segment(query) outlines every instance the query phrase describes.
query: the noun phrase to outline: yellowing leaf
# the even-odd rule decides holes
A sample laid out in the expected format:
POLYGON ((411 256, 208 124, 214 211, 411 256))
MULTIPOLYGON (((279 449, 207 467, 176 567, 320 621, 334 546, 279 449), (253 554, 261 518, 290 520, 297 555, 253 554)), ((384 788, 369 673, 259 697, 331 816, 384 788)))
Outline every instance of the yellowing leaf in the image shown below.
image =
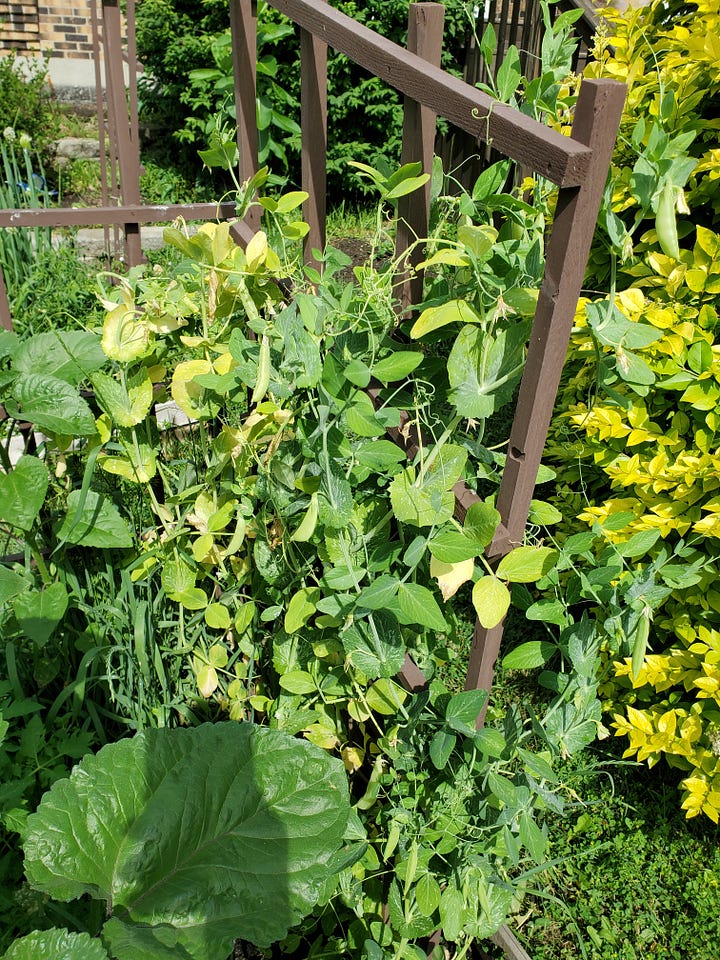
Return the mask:
POLYGON ((437 579, 439 589, 445 601, 451 598, 463 584, 472 578, 474 569, 474 560, 470 559, 455 563, 445 563, 432 556, 430 563, 430 574, 437 579))
POLYGON ((264 263, 268 248, 267 234, 263 231, 258 231, 251 239, 246 248, 247 267, 250 272, 254 272, 264 263))
POLYGON ((481 322, 481 318, 473 308, 464 300, 449 300, 439 306, 429 307, 423 311, 414 324, 410 332, 410 336, 415 339, 419 338, 448 324, 457 322, 463 324, 481 322))
POLYGON ((361 748, 353 746, 344 746, 341 751, 341 756, 346 769, 348 773, 353 773, 360 769, 364 761, 364 752, 361 748))
POLYGON ((177 366, 173 375, 171 387, 172 397, 184 413, 193 420, 208 416, 210 412, 210 407, 205 398, 206 390, 199 384, 194 382, 194 377, 201 375, 212 373, 214 368, 208 359, 196 359, 180 362, 177 366))
POLYGON ((478 580, 472 591, 472 601, 480 623, 485 629, 491 629, 499 624, 506 614, 510 604, 511 596, 507 586, 494 576, 487 575, 478 580))
POLYGON ((109 358, 122 363, 127 363, 145 355, 148 350, 150 339, 150 333, 147 323, 135 317, 134 312, 124 305, 120 305, 106 315, 103 327, 103 333, 101 344, 103 350, 109 358))
POLYGON ((218 684, 218 676, 214 667, 209 664, 202 664, 196 673, 196 680, 199 692, 203 697, 207 698, 211 696, 217 688, 218 684))

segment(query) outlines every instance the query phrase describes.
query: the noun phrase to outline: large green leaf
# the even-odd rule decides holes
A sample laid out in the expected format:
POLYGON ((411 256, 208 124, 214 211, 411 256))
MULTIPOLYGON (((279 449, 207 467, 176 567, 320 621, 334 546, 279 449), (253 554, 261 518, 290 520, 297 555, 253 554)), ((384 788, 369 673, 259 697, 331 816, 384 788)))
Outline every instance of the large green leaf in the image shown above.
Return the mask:
POLYGON ((93 491, 88 491, 83 502, 81 491, 75 490, 69 494, 67 504, 67 514, 58 533, 60 539, 66 542, 87 547, 106 548, 130 548, 133 543, 132 533, 127 523, 121 515, 113 502, 93 491))
POLYGON ((138 375, 130 379, 126 387, 116 379, 98 371, 91 380, 100 402, 115 424, 124 427, 131 427, 141 423, 147 415, 153 403, 153 386, 147 371, 143 369, 138 375))
POLYGON ((57 581, 39 590, 29 590, 18 595, 11 601, 17 621, 24 634, 41 647, 45 644, 63 618, 68 606, 68 595, 65 585, 57 581))
POLYGON ((510 400, 521 375, 524 363, 524 345, 527 334, 527 324, 517 323, 506 330, 502 330, 493 335, 484 332, 481 327, 468 324, 461 330, 449 355, 447 367, 451 391, 450 398, 461 416, 470 418, 485 419, 510 400))
POLYGON ((84 758, 68 779, 57 781, 28 820, 25 844, 26 872, 31 885, 57 899, 69 901, 85 894, 106 900, 112 916, 104 931, 118 960, 167 957, 225 960, 236 937, 264 947, 284 936, 287 930, 313 909, 335 853, 341 845, 350 810, 344 766, 318 748, 278 731, 243 723, 228 722, 187 729, 155 729, 103 748, 97 755, 84 758))
POLYGON ((50 376, 74 385, 96 371, 106 363, 107 359, 102 349, 99 335, 85 331, 51 331, 34 335, 20 344, 16 349, 13 359, 14 370, 23 374, 34 374, 50 376))
POLYGON ((391 678, 403 667, 405 656, 405 648, 398 623, 394 616, 377 610, 366 619, 354 621, 341 635, 342 642, 349 659, 355 667, 363 673, 367 679, 375 679, 379 677, 391 678))
POLYGON ((52 928, 48 930, 36 931, 13 942, 2 960, 108 960, 108 954, 99 940, 91 938, 87 933, 76 933, 63 929, 52 928))
POLYGON ((0 474, 0 518, 22 530, 29 531, 43 504, 49 481, 48 470, 44 463, 36 457, 23 455, 18 461, 14 469, 6 474, 0 474))
POLYGON ((57 378, 40 374, 28 374, 16 380, 12 387, 12 397, 6 401, 6 408, 11 417, 28 421, 47 433, 56 433, 68 436, 90 436, 96 432, 94 417, 88 405, 79 395, 77 390, 64 381, 57 378))

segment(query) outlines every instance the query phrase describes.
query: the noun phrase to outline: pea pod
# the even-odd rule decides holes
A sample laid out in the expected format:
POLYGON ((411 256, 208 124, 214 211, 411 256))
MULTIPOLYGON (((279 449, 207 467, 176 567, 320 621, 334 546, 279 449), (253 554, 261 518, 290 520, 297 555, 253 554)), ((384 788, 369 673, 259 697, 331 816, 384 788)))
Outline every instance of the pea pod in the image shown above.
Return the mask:
POLYGON ((632 658, 632 678, 636 679, 644 662, 649 636, 651 611, 647 608, 644 608, 639 619, 637 626, 633 645, 632 658))
POLYGON ((260 402, 264 396, 268 388, 270 380, 270 340, 267 334, 263 334, 260 346, 257 370, 257 378, 251 398, 251 404, 256 404, 260 402))
POLYGON ((315 492, 311 496, 308 508, 301 522, 289 539, 294 542, 304 542, 308 541, 314 532, 317 524, 318 516, 318 498, 315 492))
POLYGON ((655 225, 656 232, 661 249, 668 256, 678 260, 680 256, 678 241, 676 217, 675 213, 676 189, 672 182, 666 181, 660 193, 658 201, 655 225))

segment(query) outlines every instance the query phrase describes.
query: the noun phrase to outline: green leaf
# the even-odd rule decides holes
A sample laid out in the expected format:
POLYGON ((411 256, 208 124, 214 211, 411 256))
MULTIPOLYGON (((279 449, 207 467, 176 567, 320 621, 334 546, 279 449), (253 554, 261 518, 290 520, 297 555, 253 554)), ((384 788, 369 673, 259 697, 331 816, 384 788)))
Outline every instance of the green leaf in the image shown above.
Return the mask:
POLYGON ((229 629, 231 622, 230 613, 227 607, 221 603, 210 603, 206 609, 204 615, 205 622, 212 629, 225 630, 229 629))
POLYGON ((483 551, 484 547, 476 541, 470 539, 462 532, 452 529, 443 529, 430 540, 428 544, 431 555, 442 562, 450 564, 459 563, 476 557, 483 551))
POLYGON ((534 669, 547 663, 557 652, 557 646, 547 641, 533 640, 522 644, 504 656, 502 663, 504 669, 513 670, 525 670, 534 669))
POLYGON ((561 522, 563 518, 561 513, 556 507, 549 503, 537 500, 531 500, 529 519, 531 523, 545 526, 561 522))
POLYGON ((436 769, 441 770, 445 768, 455 746, 457 741, 456 735, 443 729, 438 729, 434 734, 429 747, 429 752, 431 760, 436 769))
POLYGON ((387 472, 394 474, 398 472, 398 465, 407 459, 403 450, 397 445, 388 440, 363 440, 353 446, 353 453, 358 464, 365 468, 377 473, 383 473, 387 472))
POLYGON ((485 575, 475 583, 472 593, 472 601, 480 623, 485 629, 492 629, 500 623, 507 612, 511 601, 511 595, 506 585, 495 576, 485 575))
POLYGON ((525 322, 520 322, 507 329, 499 331, 493 335, 484 332, 481 327, 467 325, 461 330, 450 353, 447 364, 448 377, 451 389, 450 398, 461 417, 485 419, 511 399, 522 372, 524 364, 524 350, 528 327, 525 322))
POLYGON ((54 928, 46 930, 37 931, 14 941, 4 955, 3 960, 108 960, 108 955, 100 940, 92 938, 86 933, 76 933, 61 929, 54 928))
POLYGON ((416 886, 415 890, 415 894, 418 907, 423 915, 428 917, 432 915, 439 905, 441 897, 441 890, 439 885, 435 879, 431 874, 427 873, 421 877, 416 886))
POLYGON ((564 603, 558 600, 552 600, 548 599, 538 601, 532 604, 525 612, 527 619, 546 623, 550 623, 563 626, 567 623, 567 616, 566 607, 564 603))
POLYGON ((384 384, 405 379, 413 372, 423 359, 423 353, 415 351, 398 351, 377 362, 372 368, 372 376, 384 384))
POLYGON ((100 337, 91 332, 77 331, 53 331, 37 334, 20 343, 13 357, 13 368, 16 373, 31 374, 54 377, 74 386, 103 366, 107 359, 101 347, 100 337))
POLYGON ((35 374, 29 374, 13 382, 12 397, 6 401, 6 409, 12 418, 29 421, 41 430, 51 434, 56 433, 68 436, 90 436, 96 433, 94 417, 88 405, 79 395, 75 389, 64 381, 52 377, 35 374))
POLYGON ((400 583, 397 593, 397 602, 400 610, 410 623, 419 624, 427 629, 442 632, 448 629, 447 623, 435 598, 429 589, 419 584, 413 583, 400 583))
POLYGON ((317 685, 310 674, 305 671, 299 670, 295 670, 282 675, 279 681, 281 687, 290 693, 306 695, 317 692, 317 685))
POLYGON ((439 525, 450 519, 454 511, 455 499, 452 491, 444 491, 435 487, 424 488, 416 486, 414 470, 410 468, 396 475, 390 485, 390 497, 394 515, 401 522, 420 527, 439 525))
POLYGON ((289 601, 284 618, 284 629, 289 634, 295 633, 305 625, 317 608, 317 603, 320 598, 320 588, 303 587, 296 592, 289 601))
POLYGON ((28 588, 29 584, 27 579, 13 570, 0 564, 0 606, 24 591, 28 588))
POLYGON ((9 473, 0 473, 0 518, 11 525, 26 531, 30 530, 43 505, 49 482, 48 470, 44 463, 36 457, 23 455, 9 473))
POLYGON ((55 582, 39 590, 31 590, 18 595, 11 601, 16 618, 23 633, 40 647, 44 646, 64 616, 68 605, 68 593, 63 583, 55 582))
POLYGON ((353 513, 353 505, 352 488, 339 467, 331 462, 323 473, 318 495, 319 519, 323 525, 342 529, 350 523, 353 513))
POLYGON ((86 547, 124 549, 133 546, 133 538, 131 530, 114 503, 107 498, 91 490, 87 492, 83 503, 81 490, 74 490, 69 495, 67 501, 67 514, 58 532, 58 536, 62 541, 86 547))
POLYGON ((465 899, 462 894, 452 882, 442 892, 440 904, 440 915, 444 937, 449 941, 454 942, 458 940, 462 932, 465 919, 465 899))
POLYGON ((427 308, 423 311, 415 322, 410 332, 410 336, 414 339, 418 339, 433 331, 451 323, 474 324, 481 323, 482 319, 472 306, 464 300, 457 299, 446 301, 440 305, 427 308))
POLYGON ((127 390, 122 383, 103 373, 97 371, 91 379, 102 407, 115 423, 122 427, 131 427, 141 423, 147 415, 153 403, 153 385, 147 371, 143 369, 139 374, 129 380, 127 390))
POLYGON ((342 632, 340 637, 349 660, 368 679, 375 679, 379 677, 390 678, 399 672, 405 660, 405 648, 397 619, 391 615, 377 610, 366 619, 356 620, 342 632))
POLYGON ((386 192, 383 199, 390 200, 398 199, 411 193, 417 190, 426 184, 430 178, 430 174, 423 174, 419 176, 406 178, 386 192))
POLYGON ((358 606, 374 610, 379 610, 386 609, 395 597, 398 591, 398 587, 400 582, 397 578, 387 575, 382 575, 377 578, 368 586, 362 590, 358 598, 358 606))
POLYGON ((496 83, 498 94, 498 99, 504 102, 509 102, 513 96, 519 85, 521 77, 520 59, 517 48, 512 44, 508 49, 502 62, 497 71, 496 79, 496 83))
POLYGON ((205 608, 209 602, 205 591, 195 586, 196 577, 191 567, 182 561, 168 561, 163 565, 161 577, 161 586, 169 598, 190 610, 200 610, 205 608))
POLYGON ((365 696, 367 706, 374 712, 387 716, 394 716, 408 697, 405 690, 392 680, 387 678, 380 678, 367 688, 365 696))
POLYGON ((512 583, 526 583, 535 582, 548 573, 553 566, 557 558, 557 551, 547 547, 522 546, 514 549, 501 560, 496 570, 496 576, 512 583))
POLYGON ((497 758, 501 757, 506 747, 506 740, 502 733, 497 729, 490 727, 485 727, 475 733, 474 742, 479 749, 485 754, 492 757, 497 758))
POLYGON ((348 429, 359 437, 379 437, 385 433, 386 427, 379 419, 371 399, 367 394, 360 392, 353 397, 345 412, 345 417, 348 429))
POLYGON ((463 691, 455 695, 448 701, 445 711, 445 719, 449 727, 455 731, 466 736, 474 737, 476 733, 476 722, 487 700, 487 691, 475 689, 463 691))
POLYGON ((208 960, 225 960, 237 936, 263 947, 279 939, 313 909, 327 876, 330 862, 341 845, 350 812, 346 774, 341 763, 318 748, 278 731, 229 721, 186 729, 154 729, 105 747, 95 756, 85 757, 69 778, 56 782, 29 818, 24 846, 26 874, 33 887, 63 902, 88 894, 107 901, 123 919, 110 921, 104 931, 120 960, 141 956, 164 956, 152 950, 165 930, 180 949, 174 956, 208 960), (135 952, 119 947, 130 929, 135 952))
POLYGON ((500 515, 496 508, 487 502, 479 502, 471 505, 466 514, 463 526, 463 531, 466 536, 484 548, 490 544, 500 521, 500 515))
POLYGON ((468 934, 483 940, 492 936, 506 921, 511 910, 514 890, 501 887, 497 884, 487 881, 483 874, 477 873, 477 898, 480 909, 476 912, 473 920, 468 927, 468 934))

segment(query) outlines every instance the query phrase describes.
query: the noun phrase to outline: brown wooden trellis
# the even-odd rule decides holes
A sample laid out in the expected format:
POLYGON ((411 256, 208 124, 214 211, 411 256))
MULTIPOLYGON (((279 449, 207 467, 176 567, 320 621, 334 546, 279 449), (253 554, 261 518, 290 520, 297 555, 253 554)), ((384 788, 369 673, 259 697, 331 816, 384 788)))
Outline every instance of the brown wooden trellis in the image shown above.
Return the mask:
MULTIPOLYGON (((479 144, 487 144, 559 186, 554 225, 547 246, 545 277, 541 288, 497 503, 502 520, 486 555, 495 562, 522 540, 610 160, 625 96, 625 86, 614 81, 592 80, 582 82, 571 137, 563 136, 440 69, 444 8, 436 2, 410 3, 407 51, 333 8, 324 0, 267 0, 271 5, 295 22, 301 31, 302 186, 310 195, 303 212, 311 230, 306 241, 306 260, 325 245, 327 115, 327 45, 334 47, 405 95, 402 162, 419 160, 427 170, 432 162, 436 116, 443 116, 479 144)), ((232 218, 234 204, 142 205, 137 187, 138 152, 136 99, 131 81, 129 123, 122 70, 122 43, 119 0, 102 0, 102 30, 97 29, 105 51, 111 140, 119 168, 120 205, 86 209, 0 210, 0 228, 25 226, 122 225, 128 264, 140 262, 139 225, 144 222, 169 221, 180 215, 197 219, 232 218)), ((248 179, 258 170, 255 102, 257 17, 256 0, 230 0, 240 179, 248 179)), ((466 687, 490 689, 503 626, 488 630, 476 625, 466 687)), ((416 237, 427 236, 429 195, 429 190, 401 199, 396 252, 401 254, 416 237)), ((255 207, 233 229, 238 242, 246 242, 259 225, 260 209, 255 207)), ((408 274, 402 289, 401 311, 421 298, 421 278, 408 274)), ((462 517, 476 496, 461 484, 456 488, 458 516, 462 517)), ((0 323, 8 329, 13 325, 0 275, 0 323)), ((423 682, 418 670, 407 664, 404 682, 413 687, 423 682)), ((127 17, 132 27, 135 0, 127 0, 127 17)))
MULTIPOLYGON (((325 247, 327 113, 327 48, 329 44, 405 95, 402 162, 419 160, 427 170, 432 163, 436 116, 443 116, 478 144, 486 144, 559 186, 554 223, 547 245, 545 274, 539 297, 497 502, 501 522, 486 555, 494 563, 522 541, 578 299, 625 96, 625 86, 612 81, 592 80, 582 82, 571 136, 566 138, 440 69, 444 8, 436 2, 411 3, 407 51, 329 6, 325 0, 267 0, 299 26, 301 34, 302 187, 310 194, 303 213, 310 228, 305 249, 308 262, 313 250, 325 247)), ((122 204, 86 210, 0 210, 0 226, 122 225, 128 264, 140 260, 139 225, 144 222, 169 221, 180 215, 197 219, 232 218, 234 204, 143 206, 137 188, 137 126, 128 122, 122 73, 119 0, 102 0, 103 41, 108 69, 109 111, 115 122, 114 153, 118 161, 122 204)), ((258 170, 255 83, 257 16, 255 0, 230 0, 240 180, 248 179, 258 170)), ((490 690, 502 635, 502 624, 488 631, 476 623, 465 687, 490 690)), ((396 251, 401 255, 415 238, 428 235, 429 190, 401 200, 396 251)), ((400 312, 421 298, 422 280, 410 272, 403 278, 400 312)), ((246 242, 259 225, 260 210, 256 207, 233 229, 238 242, 246 242)), ((420 689, 426 678, 408 658, 400 678, 409 689, 420 689)), ((477 496, 461 482, 455 488, 458 518, 462 518, 477 496)), ((0 274, 0 325, 13 328, 0 274)), ((501 934, 505 951, 518 958, 525 954, 505 928, 501 934)), ((415 443, 397 434, 395 438, 412 456, 415 443)), ((128 13, 131 18, 135 0, 128 0, 128 13)))

